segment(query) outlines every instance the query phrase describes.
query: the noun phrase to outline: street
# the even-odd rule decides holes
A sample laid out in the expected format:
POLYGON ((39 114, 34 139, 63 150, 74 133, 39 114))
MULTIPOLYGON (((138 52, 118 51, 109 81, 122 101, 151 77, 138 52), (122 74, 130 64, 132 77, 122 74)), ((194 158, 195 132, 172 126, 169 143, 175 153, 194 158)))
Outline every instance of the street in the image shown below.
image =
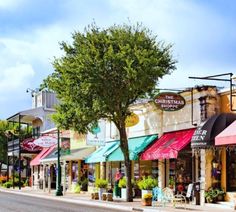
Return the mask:
POLYGON ((12 194, 3 192, 0 192, 0 212, 8 212, 12 211, 17 212, 66 212, 102 212, 106 211, 113 212, 119 212, 116 210, 109 209, 103 208, 98 208, 76 204, 52 200, 47 200, 35 197, 30 197, 16 194, 12 194))

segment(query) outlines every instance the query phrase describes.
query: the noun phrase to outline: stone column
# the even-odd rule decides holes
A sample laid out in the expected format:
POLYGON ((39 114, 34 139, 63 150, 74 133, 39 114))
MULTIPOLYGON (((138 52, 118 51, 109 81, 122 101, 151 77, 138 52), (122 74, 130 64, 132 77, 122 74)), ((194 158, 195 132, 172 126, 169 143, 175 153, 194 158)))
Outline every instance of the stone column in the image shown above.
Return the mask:
POLYGON ((158 187, 163 188, 165 187, 165 167, 164 160, 158 160, 158 171, 159 169, 158 176, 158 187))
POLYGON ((206 179, 205 181, 206 173, 206 151, 205 149, 201 149, 200 152, 200 205, 203 206, 205 205, 205 189, 206 179))
POLYGON ((48 193, 51 193, 51 165, 50 163, 47 170, 48 178, 48 193))
POLYGON ((43 164, 43 177, 42 175, 43 181, 43 190, 45 193, 46 183, 45 181, 46 181, 45 177, 46 179, 45 172, 45 164, 43 164))

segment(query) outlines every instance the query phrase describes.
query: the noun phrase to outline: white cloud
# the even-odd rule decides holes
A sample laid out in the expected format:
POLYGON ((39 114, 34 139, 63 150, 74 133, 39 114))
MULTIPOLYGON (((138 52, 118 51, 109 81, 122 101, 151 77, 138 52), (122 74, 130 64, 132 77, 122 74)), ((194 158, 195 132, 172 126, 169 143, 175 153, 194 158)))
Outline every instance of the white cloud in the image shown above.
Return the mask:
POLYGON ((0 72, 0 101, 6 100, 8 98, 12 97, 13 99, 18 97, 22 92, 24 90, 25 92, 25 88, 30 85, 30 82, 35 74, 33 68, 28 64, 18 64, 15 66, 9 67, 5 69, 0 72))
POLYGON ((24 0, 0 0, 0 9, 5 9, 9 10, 17 8, 19 4, 20 5, 22 4, 26 1, 24 0))

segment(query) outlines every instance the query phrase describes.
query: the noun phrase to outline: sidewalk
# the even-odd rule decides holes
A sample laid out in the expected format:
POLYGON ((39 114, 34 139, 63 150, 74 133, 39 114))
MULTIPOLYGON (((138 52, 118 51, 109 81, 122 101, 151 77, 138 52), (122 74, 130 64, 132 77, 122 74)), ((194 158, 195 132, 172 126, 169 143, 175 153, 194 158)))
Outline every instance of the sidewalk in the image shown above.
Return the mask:
POLYGON ((216 212, 220 212, 235 211, 231 208, 227 207, 223 205, 212 204, 208 204, 205 206, 200 206, 189 204, 186 205, 186 209, 182 208, 174 208, 171 206, 163 207, 141 206, 141 199, 136 199, 132 202, 126 202, 121 199, 114 199, 114 202, 95 200, 91 200, 89 193, 84 193, 76 194, 68 192, 63 196, 55 196, 55 189, 50 193, 39 190, 34 190, 29 187, 21 189, 23 190, 13 189, 7 189, 1 187, 0 190, 2 192, 15 193, 23 195, 39 197, 39 198, 50 199, 72 203, 79 204, 87 205, 106 208, 114 209, 124 211, 131 211, 136 212, 134 211, 147 212, 168 212, 173 211, 178 212, 195 211, 208 212, 212 211, 216 212))

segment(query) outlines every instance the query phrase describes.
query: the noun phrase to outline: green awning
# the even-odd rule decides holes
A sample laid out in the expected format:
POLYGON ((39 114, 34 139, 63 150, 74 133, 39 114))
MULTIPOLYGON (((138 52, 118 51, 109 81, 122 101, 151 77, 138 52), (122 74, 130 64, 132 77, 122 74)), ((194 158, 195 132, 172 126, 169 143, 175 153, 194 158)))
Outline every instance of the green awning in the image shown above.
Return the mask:
MULTIPOLYGON (((129 154, 130 160, 138 160, 139 158, 139 154, 143 152, 147 146, 153 142, 157 137, 157 135, 148 135, 150 136, 146 136, 131 138, 128 140, 129 154)), ((109 154, 107 158, 107 161, 123 161, 124 159, 124 157, 120 147, 119 147, 109 154)))
POLYGON ((85 159, 85 163, 94 163, 103 162, 107 161, 107 156, 116 149, 119 148, 119 141, 111 141, 113 142, 108 142, 104 144, 106 145, 99 148, 85 159))

